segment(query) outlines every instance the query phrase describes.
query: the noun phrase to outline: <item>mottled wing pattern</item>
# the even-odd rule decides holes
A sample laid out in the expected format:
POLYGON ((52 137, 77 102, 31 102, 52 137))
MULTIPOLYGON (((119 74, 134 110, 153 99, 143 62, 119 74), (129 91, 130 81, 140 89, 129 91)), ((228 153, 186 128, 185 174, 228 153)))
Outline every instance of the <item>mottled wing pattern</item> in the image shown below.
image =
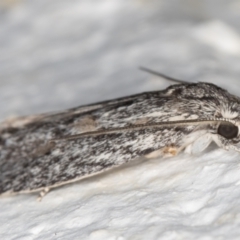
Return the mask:
POLYGON ((222 112, 218 97, 214 95, 216 91, 221 91, 222 101, 226 98, 228 93, 212 84, 199 83, 197 84, 188 84, 174 85, 163 91, 145 93, 92 105, 72 109, 61 113, 42 115, 40 117, 19 126, 0 127, 1 132, 0 143, 0 194, 7 193, 36 191, 48 187, 52 187, 75 181, 125 163, 140 156, 147 155, 159 149, 165 154, 174 155, 188 143, 188 136, 192 133, 202 129, 197 126, 183 126, 161 127, 154 129, 145 129, 102 135, 81 137, 70 140, 65 139, 66 136, 73 136, 84 132, 130 126, 137 124, 142 124, 192 119, 203 119, 222 112), (59 139, 54 141, 51 139, 59 139))

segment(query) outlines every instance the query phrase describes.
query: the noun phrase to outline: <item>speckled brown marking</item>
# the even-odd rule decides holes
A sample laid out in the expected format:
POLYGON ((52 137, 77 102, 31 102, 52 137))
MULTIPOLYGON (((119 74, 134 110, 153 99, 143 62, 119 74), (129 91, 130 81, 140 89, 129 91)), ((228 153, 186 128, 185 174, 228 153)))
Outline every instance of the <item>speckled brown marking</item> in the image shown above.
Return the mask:
POLYGON ((40 157, 44 155, 50 154, 50 153, 55 145, 55 142, 51 141, 52 142, 42 143, 42 142, 38 144, 36 149, 33 149, 32 155, 29 155, 33 158, 35 158, 40 157))
POLYGON ((168 146, 170 147, 164 147, 163 150, 163 154, 169 156, 173 156, 177 155, 178 151, 178 149, 177 148, 173 146, 168 146))
POLYGON ((83 117, 78 120, 71 125, 73 126, 69 126, 73 128, 73 131, 81 133, 91 131, 93 131, 97 129, 97 123, 94 119, 93 116, 89 115, 87 115, 83 117))

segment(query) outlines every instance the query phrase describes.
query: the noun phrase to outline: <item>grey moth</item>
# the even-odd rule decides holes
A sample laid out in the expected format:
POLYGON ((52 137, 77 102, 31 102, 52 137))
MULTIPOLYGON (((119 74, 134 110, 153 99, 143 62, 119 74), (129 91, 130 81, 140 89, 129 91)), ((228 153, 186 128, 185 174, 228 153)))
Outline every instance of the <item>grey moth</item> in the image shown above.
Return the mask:
POLYGON ((189 83, 172 79, 161 74, 157 74, 163 77, 175 81, 175 84, 163 90, 144 93, 74 108, 62 112, 23 117, 5 121, 0 124, 0 195, 40 191, 42 195, 50 189, 91 176, 121 165, 142 156, 149 158, 160 156, 164 157, 176 155, 183 150, 191 154, 199 153, 205 150, 212 141, 222 148, 240 151, 240 137, 239 133, 240 119, 240 98, 229 93, 225 90, 211 83, 189 83))

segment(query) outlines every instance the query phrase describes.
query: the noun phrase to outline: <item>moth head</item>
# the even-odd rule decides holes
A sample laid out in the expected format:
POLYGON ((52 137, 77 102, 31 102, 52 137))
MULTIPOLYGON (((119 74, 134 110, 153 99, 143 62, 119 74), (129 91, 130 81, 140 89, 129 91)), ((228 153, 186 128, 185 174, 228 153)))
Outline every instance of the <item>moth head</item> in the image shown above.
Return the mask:
POLYGON ((240 152, 240 124, 234 121, 227 119, 213 119, 211 120, 203 120, 199 121, 198 130, 189 135, 187 142, 190 138, 191 143, 185 150, 186 152, 194 154, 199 153, 206 149, 213 140, 219 147, 227 150, 232 149, 236 151, 240 152))
POLYGON ((235 122, 231 121, 231 122, 222 121, 217 124, 216 134, 213 135, 213 139, 217 144, 219 146, 227 150, 232 149, 237 151, 240 152, 240 123, 235 122))
POLYGON ((231 123, 220 123, 217 129, 217 134, 225 139, 231 140, 237 138, 239 134, 239 127, 231 123))

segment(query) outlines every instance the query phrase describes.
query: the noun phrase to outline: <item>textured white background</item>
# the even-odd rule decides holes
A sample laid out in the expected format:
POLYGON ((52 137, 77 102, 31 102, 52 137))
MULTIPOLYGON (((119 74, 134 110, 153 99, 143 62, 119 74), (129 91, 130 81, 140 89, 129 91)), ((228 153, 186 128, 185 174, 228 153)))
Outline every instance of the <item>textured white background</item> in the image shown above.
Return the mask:
MULTIPOLYGON (((67 0, 1 0, 0 5, 0 119, 16 116, 64 109, 70 107, 145 91, 165 88, 169 83, 138 70, 141 64, 175 77, 189 81, 207 81, 215 83, 238 95, 240 91, 240 23, 239 19, 240 3, 236 0, 210 0, 206 1, 174 0, 163 1, 145 0, 67 0)), ((198 239, 202 240, 219 239, 239 239, 240 233, 240 154, 212 147, 199 156, 182 155, 169 159, 139 160, 113 171, 70 185, 52 191, 39 203, 35 194, 22 195, 0 199, 0 240, 19 239, 102 239, 106 240, 143 239, 198 239)))

